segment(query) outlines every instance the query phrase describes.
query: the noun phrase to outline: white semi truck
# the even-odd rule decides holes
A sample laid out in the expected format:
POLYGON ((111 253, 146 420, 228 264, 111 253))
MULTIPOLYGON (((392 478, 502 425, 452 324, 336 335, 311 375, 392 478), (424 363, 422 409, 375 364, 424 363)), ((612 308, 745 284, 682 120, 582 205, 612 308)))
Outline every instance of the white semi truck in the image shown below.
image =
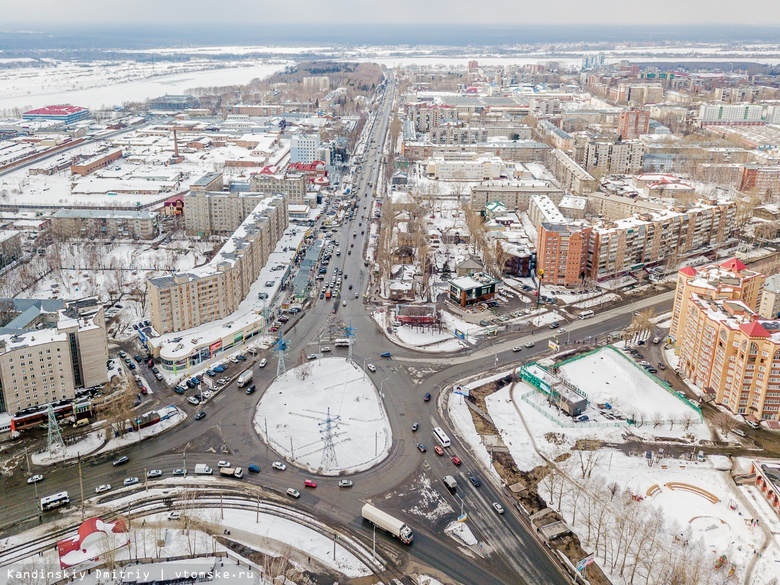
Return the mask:
POLYGON ((237 382, 238 387, 243 387, 252 380, 252 370, 248 369, 239 376, 237 382))
POLYGON ((411 544, 413 540, 413 533, 410 527, 403 522, 369 504, 365 504, 362 509, 362 514, 363 518, 372 524, 384 530, 400 540, 405 544, 411 544))

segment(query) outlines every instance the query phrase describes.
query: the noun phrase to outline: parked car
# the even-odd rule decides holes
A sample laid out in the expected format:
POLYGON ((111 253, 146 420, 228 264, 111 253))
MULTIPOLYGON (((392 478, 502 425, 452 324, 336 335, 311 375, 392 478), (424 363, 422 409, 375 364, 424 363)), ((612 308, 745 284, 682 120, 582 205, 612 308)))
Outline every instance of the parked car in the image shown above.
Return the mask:
POLYGON ((168 514, 167 519, 170 521, 177 520, 181 518, 181 512, 177 511, 173 511, 168 514))
POLYGON ((196 406, 200 404, 200 401, 198 397, 196 396, 191 396, 187 398, 187 401, 191 404, 196 406))
POLYGON ((229 468, 231 467, 231 463, 230 462, 225 460, 222 460, 218 462, 217 467, 220 468, 229 468))

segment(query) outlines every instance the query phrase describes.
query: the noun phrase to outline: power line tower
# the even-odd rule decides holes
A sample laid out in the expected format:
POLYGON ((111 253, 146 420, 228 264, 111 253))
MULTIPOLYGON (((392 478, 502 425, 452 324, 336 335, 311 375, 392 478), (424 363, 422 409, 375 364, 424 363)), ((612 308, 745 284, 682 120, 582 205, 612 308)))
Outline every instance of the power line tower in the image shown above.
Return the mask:
POLYGON ((353 362, 353 338, 355 337, 355 333, 356 329, 352 327, 350 318, 350 325, 344 327, 345 335, 349 342, 347 362, 353 362))
POLYGON ((329 408, 328 407, 326 420, 317 424, 321 427, 320 433, 323 434, 324 444, 321 464, 321 468, 326 471, 337 467, 337 460, 333 438, 334 431, 340 422, 340 416, 331 417, 329 408))
POLYGON ((275 347, 274 351, 276 351, 278 355, 277 374, 277 378, 286 377, 286 367, 284 359, 284 353, 286 349, 286 342, 283 338, 281 331, 280 331, 278 340, 275 343, 275 347))
POLYGON ((48 431, 48 450, 50 454, 65 448, 55 413, 52 405, 48 403, 47 408, 48 421, 47 425, 48 431))

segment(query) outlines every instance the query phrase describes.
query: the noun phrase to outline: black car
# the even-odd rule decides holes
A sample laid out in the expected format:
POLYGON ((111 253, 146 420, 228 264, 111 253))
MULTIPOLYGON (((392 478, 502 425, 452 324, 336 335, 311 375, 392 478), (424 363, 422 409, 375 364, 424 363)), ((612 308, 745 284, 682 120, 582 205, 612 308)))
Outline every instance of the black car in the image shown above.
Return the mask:
POLYGON ((205 412, 201 410, 195 416, 195 420, 199 420, 203 419, 206 415, 206 413, 205 412))
POLYGON ((253 394, 256 390, 256 385, 252 385, 246 390, 246 394, 249 395, 253 394))
POLYGON ((424 401, 426 401, 426 402, 431 400, 431 394, 429 393, 425 393, 424 396, 424 401))
POLYGON ((477 476, 475 475, 471 475, 470 477, 469 475, 469 480, 473 485, 475 487, 479 487, 481 486, 481 482, 477 476))

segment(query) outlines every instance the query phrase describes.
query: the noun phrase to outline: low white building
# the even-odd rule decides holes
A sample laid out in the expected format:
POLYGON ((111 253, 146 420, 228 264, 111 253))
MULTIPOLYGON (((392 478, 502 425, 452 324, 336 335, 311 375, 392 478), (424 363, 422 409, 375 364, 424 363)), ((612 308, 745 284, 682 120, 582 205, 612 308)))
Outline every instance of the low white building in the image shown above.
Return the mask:
POLYGON ((495 180, 506 176, 506 166, 500 157, 475 157, 468 160, 447 160, 443 157, 435 157, 428 159, 426 164, 428 177, 446 181, 476 181, 495 180))

